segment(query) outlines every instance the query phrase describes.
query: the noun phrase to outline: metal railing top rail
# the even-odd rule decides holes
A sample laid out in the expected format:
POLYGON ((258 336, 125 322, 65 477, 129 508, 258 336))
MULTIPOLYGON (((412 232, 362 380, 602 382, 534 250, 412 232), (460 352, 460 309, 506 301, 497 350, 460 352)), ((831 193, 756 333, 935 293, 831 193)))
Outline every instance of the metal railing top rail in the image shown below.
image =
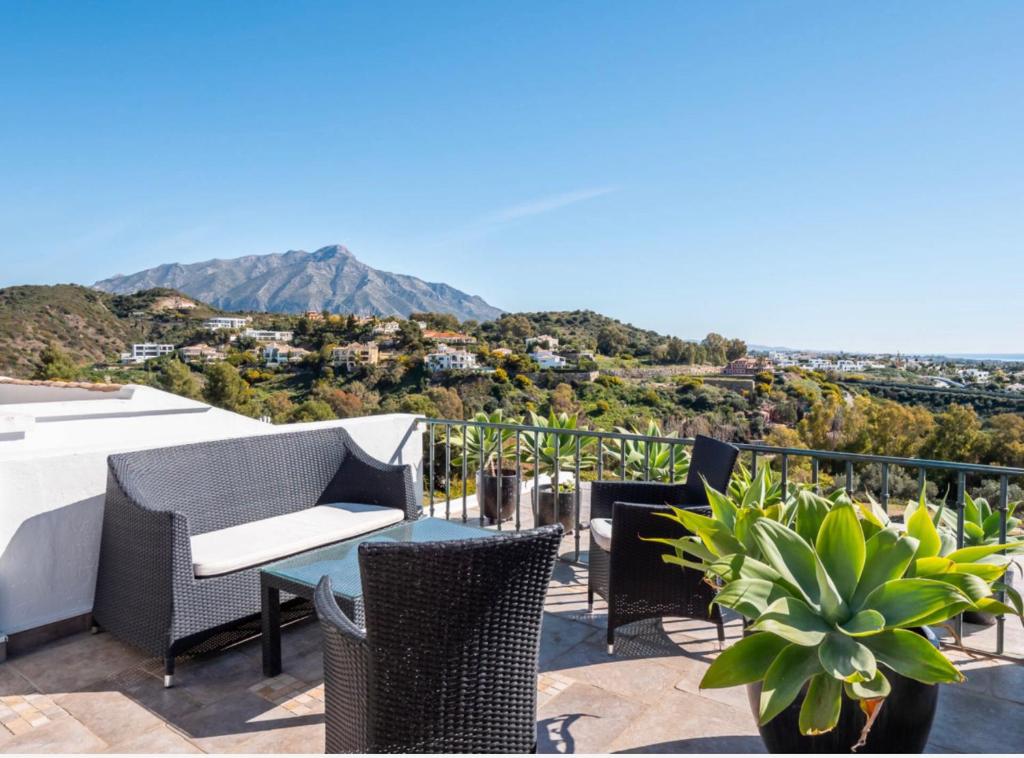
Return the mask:
MULTIPOLYGON (((1009 478, 1024 477, 1024 468, 1007 467, 985 464, 978 464, 918 458, 912 458, 798 448, 780 447, 751 443, 732 443, 740 450, 765 455, 784 455, 856 463, 883 464, 919 469, 938 470, 1009 478)), ((626 433, 587 429, 568 429, 557 427, 469 420, 439 419, 423 417, 416 420, 417 424, 445 427, 476 427, 514 432, 539 433, 578 436, 675 445, 693 445, 694 438, 651 436, 639 433, 626 433)))

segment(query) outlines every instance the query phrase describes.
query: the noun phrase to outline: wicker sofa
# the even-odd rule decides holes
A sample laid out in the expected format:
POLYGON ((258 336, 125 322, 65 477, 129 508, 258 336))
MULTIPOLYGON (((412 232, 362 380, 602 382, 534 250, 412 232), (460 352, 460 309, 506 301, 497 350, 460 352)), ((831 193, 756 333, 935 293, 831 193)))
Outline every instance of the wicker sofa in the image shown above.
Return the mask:
POLYGON ((216 633, 260 612, 259 570, 271 561, 419 517, 421 509, 409 466, 383 464, 359 449, 344 429, 336 428, 248 437, 112 455, 108 460, 108 480, 93 617, 97 625, 117 637, 165 660, 165 686, 173 684, 174 657, 216 633))

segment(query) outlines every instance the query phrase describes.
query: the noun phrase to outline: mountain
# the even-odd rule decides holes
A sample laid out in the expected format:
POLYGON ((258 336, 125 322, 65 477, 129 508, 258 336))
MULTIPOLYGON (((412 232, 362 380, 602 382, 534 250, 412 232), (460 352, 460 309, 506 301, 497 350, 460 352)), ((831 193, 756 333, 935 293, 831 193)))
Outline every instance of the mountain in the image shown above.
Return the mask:
POLYGON ((106 292, 124 294, 157 287, 171 288, 225 310, 299 313, 326 309, 333 312, 351 312, 363 315, 400 315, 426 311, 450 313, 462 320, 473 319, 482 321, 495 318, 503 312, 476 296, 471 296, 444 283, 429 283, 415 277, 377 270, 357 260, 351 252, 341 245, 333 245, 311 252, 293 251, 277 254, 247 256, 235 259, 218 259, 192 264, 166 264, 130 275, 118 275, 98 282, 93 286, 106 292))

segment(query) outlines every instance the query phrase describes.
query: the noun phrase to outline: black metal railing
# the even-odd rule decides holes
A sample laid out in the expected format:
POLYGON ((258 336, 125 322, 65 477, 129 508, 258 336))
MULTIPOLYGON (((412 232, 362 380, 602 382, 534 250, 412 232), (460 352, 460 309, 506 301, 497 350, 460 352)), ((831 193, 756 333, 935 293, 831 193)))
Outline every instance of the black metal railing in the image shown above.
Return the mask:
MULTIPOLYGON (((560 478, 572 474, 574 559, 579 560, 581 535, 581 476, 587 475, 596 480, 642 480, 677 481, 679 465, 695 440, 690 438, 481 421, 422 418, 417 423, 425 429, 425 507, 429 515, 440 517, 440 506, 444 507, 443 518, 469 521, 470 460, 474 460, 473 471, 478 523, 503 529, 502 502, 504 479, 515 477, 513 513, 507 517, 518 531, 522 526, 522 493, 524 472, 533 480, 529 503, 535 525, 540 512, 542 470, 548 467, 554 512, 552 521, 560 520, 560 478), (489 511, 482 488, 493 459, 494 512, 489 511), (515 474, 503 475, 505 461, 514 464, 515 474), (452 493, 453 470, 459 478, 459 492, 452 493), (665 461, 665 466, 654 465, 652 454, 665 461), (524 439, 528 440, 532 454, 524 455, 524 439), (461 450, 456 460, 452 454, 453 442, 461 450), (547 466, 542 459, 542 443, 546 445, 547 466), (443 478, 443 491, 437 488, 438 480, 443 478)), ((916 471, 915 491, 920 492, 933 478, 944 480, 955 499, 949 506, 956 515, 957 546, 964 545, 965 496, 972 481, 997 483, 996 510, 1000 516, 999 543, 1006 544, 1010 483, 1024 484, 1024 469, 970 463, 771 446, 755 443, 736 443, 752 475, 760 465, 770 465, 780 478, 782 493, 787 493, 795 462, 809 462, 806 484, 821 492, 823 476, 832 472, 832 482, 839 482, 851 497, 855 496, 856 467, 877 467, 880 475, 877 488, 863 487, 889 514, 891 503, 890 482, 893 469, 916 471)), ((1005 655, 1005 618, 997 617, 995 654, 1005 655)), ((960 618, 955 626, 958 634, 963 630, 960 618)))

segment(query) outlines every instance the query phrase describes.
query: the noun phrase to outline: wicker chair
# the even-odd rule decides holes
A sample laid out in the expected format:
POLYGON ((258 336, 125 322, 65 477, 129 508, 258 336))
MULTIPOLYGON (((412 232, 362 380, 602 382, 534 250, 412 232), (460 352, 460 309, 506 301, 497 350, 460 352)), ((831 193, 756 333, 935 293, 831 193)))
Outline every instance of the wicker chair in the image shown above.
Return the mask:
POLYGON ((93 617, 96 624, 117 637, 165 660, 165 686, 172 686, 175 656, 261 610, 259 564, 216 576, 202 577, 194 574, 191 537, 305 509, 323 503, 354 502, 399 509, 406 520, 418 518, 421 511, 409 466, 383 464, 363 452, 342 428, 334 428, 223 440, 114 455, 108 459, 108 482, 93 617))
POLYGON ((342 613, 332 594, 329 577, 322 578, 313 599, 324 635, 326 752, 528 753, 535 749, 538 658, 544 601, 562 535, 560 524, 534 530, 459 541, 423 543, 368 542, 359 546, 366 626, 365 632, 342 613))
POLYGON ((588 585, 588 604, 592 608, 595 593, 608 601, 607 645, 609 653, 613 652, 615 630, 622 625, 643 619, 676 616, 712 620, 717 624, 719 640, 725 639, 721 616, 718 606, 709 607, 715 591, 704 582, 700 572, 664 562, 661 555, 668 549, 662 544, 643 541, 640 537, 679 537, 682 529, 677 523, 653 515, 658 512, 668 512, 667 504, 682 507, 700 507, 708 504, 702 477, 714 488, 723 491, 727 487, 739 451, 734 446, 699 435, 694 446, 687 481, 677 484, 650 482, 596 482, 592 484, 588 585))

